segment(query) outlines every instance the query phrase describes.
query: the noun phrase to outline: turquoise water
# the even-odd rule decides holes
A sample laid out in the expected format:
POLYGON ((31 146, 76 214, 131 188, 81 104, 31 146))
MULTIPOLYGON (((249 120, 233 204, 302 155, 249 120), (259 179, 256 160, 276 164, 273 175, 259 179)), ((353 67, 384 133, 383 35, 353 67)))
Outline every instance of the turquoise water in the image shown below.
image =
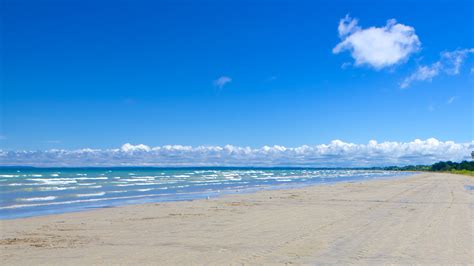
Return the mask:
POLYGON ((100 208, 139 203, 185 200, 213 197, 217 197, 223 194, 249 192, 261 189, 275 189, 336 182, 378 179, 411 174, 398 172, 373 170, 334 170, 300 169, 229 169, 196 168, 176 169, 152 168, 61 168, 41 169, 34 168, 30 169, 0 169, 0 219, 8 219, 85 210, 93 208, 100 208))

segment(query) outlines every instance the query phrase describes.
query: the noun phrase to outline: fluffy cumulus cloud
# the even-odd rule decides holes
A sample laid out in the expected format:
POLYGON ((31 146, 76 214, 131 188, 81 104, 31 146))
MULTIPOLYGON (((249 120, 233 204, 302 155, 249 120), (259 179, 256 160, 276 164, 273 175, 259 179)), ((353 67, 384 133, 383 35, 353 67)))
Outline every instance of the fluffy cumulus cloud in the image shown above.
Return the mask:
POLYGON ((218 78, 219 79, 214 80, 214 84, 217 88, 221 89, 222 88, 227 84, 231 82, 233 80, 229 77, 225 76, 222 76, 218 78))
POLYGON ((355 61, 355 66, 367 65, 376 69, 380 69, 391 66, 406 61, 410 55, 419 50, 421 44, 414 28, 403 24, 397 23, 395 19, 389 19, 384 27, 372 27, 364 29, 358 26, 358 20, 347 16, 339 21, 338 31, 341 41, 337 46, 333 48, 333 53, 337 54, 345 51, 349 51, 355 61))
POLYGON ((151 147, 142 144, 138 145, 126 144, 117 149, 46 150, 42 151, 0 151, 0 165, 62 166, 300 166, 323 167, 344 167, 428 164, 441 160, 449 160, 458 161, 470 158, 470 153, 474 148, 474 141, 466 143, 456 143, 452 141, 442 141, 432 138, 425 140, 416 140, 409 142, 378 142, 373 140, 365 144, 356 144, 335 140, 329 143, 314 146, 286 147, 277 145, 258 148, 242 147, 229 145, 223 146, 193 146, 170 145, 155 147, 151 147))
POLYGON ((415 72, 410 75, 403 80, 400 85, 401 88, 406 88, 410 86, 412 82, 417 81, 432 81, 433 78, 441 74, 453 75, 457 75, 461 73, 461 68, 464 62, 469 55, 474 53, 474 48, 469 49, 460 49, 453 51, 445 51, 440 54, 440 59, 434 63, 430 65, 421 65, 417 68, 415 72))

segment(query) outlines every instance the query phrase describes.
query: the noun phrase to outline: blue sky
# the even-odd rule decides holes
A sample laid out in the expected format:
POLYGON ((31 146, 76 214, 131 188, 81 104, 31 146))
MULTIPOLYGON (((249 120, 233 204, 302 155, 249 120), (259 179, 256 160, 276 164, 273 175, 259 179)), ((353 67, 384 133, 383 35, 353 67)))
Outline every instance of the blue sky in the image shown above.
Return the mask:
POLYGON ((473 140, 473 52, 473 1, 44 1, 4 0, 0 10, 2 19, 1 148, 5 150, 30 150, 94 148, 105 149, 120 147, 125 143, 159 146, 170 144, 198 146, 227 145, 261 147, 265 145, 281 145, 289 147, 327 143, 336 139, 356 143, 366 143, 370 140, 406 142, 430 138, 467 144, 473 140), (412 32, 402 29, 402 37, 412 37, 408 54, 389 62, 353 54, 368 51, 356 42, 371 26, 382 29, 399 25, 411 27, 412 32), (338 26, 347 14, 346 26, 358 19, 357 25, 341 35, 338 26), (346 39, 350 41, 345 49, 334 51, 335 47, 346 39), (462 59, 456 70, 451 64, 457 59, 462 59), (401 85, 410 78, 408 85, 401 85))

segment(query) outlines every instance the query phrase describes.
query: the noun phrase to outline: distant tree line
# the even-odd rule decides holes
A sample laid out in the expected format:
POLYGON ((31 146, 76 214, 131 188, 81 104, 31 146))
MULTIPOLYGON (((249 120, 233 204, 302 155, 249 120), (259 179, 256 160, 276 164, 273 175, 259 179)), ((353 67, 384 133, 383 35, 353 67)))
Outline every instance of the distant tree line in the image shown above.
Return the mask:
POLYGON ((460 170, 469 171, 474 171, 474 161, 463 161, 459 163, 450 161, 442 161, 429 165, 409 165, 401 167, 397 166, 393 166, 385 167, 385 170, 408 171, 430 171, 443 172, 462 171, 460 170))

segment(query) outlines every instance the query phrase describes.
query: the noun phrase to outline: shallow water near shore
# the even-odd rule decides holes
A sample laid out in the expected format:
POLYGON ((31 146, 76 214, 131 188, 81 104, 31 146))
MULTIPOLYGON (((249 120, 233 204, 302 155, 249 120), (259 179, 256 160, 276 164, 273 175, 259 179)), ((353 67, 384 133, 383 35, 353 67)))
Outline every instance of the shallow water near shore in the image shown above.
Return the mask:
POLYGON ((410 175, 415 173, 374 170, 366 170, 338 169, 334 170, 320 169, 272 169, 194 168, 171 169, 159 168, 70 168, 20 169, 0 169, 0 219, 9 219, 70 212, 132 204, 199 199, 234 193, 245 193, 263 189, 274 189, 298 187, 319 184, 389 178, 410 175))

